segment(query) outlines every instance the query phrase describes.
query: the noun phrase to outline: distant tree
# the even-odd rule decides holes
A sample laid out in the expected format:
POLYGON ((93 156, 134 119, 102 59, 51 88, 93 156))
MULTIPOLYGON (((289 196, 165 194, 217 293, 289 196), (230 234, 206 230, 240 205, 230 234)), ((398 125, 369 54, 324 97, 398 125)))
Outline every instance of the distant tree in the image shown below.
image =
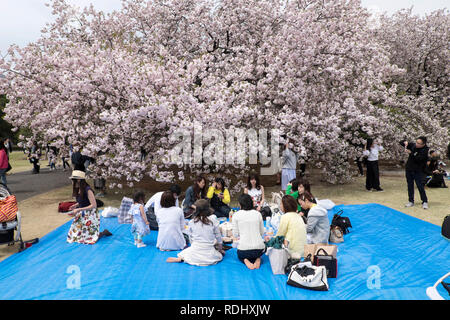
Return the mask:
POLYGON ((12 125, 5 120, 4 121, 5 112, 4 114, 4 109, 8 101, 5 94, 1 95, 0 96, 0 136, 3 137, 11 137, 13 136, 12 129, 12 125))

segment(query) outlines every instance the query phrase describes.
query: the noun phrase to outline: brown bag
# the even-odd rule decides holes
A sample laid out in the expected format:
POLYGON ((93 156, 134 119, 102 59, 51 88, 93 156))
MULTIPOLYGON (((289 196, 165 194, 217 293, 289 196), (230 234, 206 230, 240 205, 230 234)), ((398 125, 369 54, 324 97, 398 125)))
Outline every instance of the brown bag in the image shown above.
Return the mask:
POLYGON ((340 243, 344 242, 343 232, 341 228, 338 226, 331 226, 330 229, 329 243, 340 243))
POLYGON ((305 259, 308 255, 311 255, 311 259, 314 259, 314 257, 320 249, 324 249, 328 254, 328 255, 332 255, 335 259, 337 255, 337 247, 336 245, 328 244, 305 244, 304 249, 304 255, 305 259))

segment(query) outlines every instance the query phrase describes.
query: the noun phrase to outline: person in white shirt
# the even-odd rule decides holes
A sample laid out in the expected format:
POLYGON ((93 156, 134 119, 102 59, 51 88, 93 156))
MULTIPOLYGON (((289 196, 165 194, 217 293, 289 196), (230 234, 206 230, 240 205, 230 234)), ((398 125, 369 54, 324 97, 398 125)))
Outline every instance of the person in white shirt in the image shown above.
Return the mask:
MULTIPOLYGON (((157 212, 161 209, 161 197, 164 192, 162 191, 153 195, 147 202, 144 207, 145 211, 147 215, 147 218, 150 224, 150 230, 158 230, 158 224, 156 220, 156 216, 157 212)), ((175 206, 179 208, 179 202, 178 198, 181 193, 181 188, 175 184, 171 186, 169 191, 171 192, 175 200, 175 206)))
POLYGON ((370 138, 367 140, 367 144, 364 150, 363 154, 367 159, 366 185, 366 190, 370 191, 374 190, 379 192, 384 190, 380 187, 379 172, 379 168, 378 164, 379 152, 385 149, 380 145, 379 145, 377 141, 370 138))
POLYGON ((233 215, 232 222, 233 237, 236 239, 239 238, 239 243, 237 247, 237 255, 240 261, 244 263, 250 270, 259 269, 261 262, 261 256, 265 253, 266 247, 262 237, 264 234, 264 225, 262 217, 260 213, 253 209, 253 201, 250 195, 246 194, 242 194, 239 198, 240 210, 233 215))
POLYGON ((179 207, 175 206, 175 200, 171 191, 165 191, 162 195, 160 204, 161 208, 156 211, 156 217, 159 228, 156 247, 162 251, 183 250, 186 245, 186 240, 183 234, 185 223, 183 210, 179 207))
POLYGON ((190 238, 191 246, 185 249, 178 254, 177 257, 171 257, 166 260, 168 262, 184 262, 192 265, 201 266, 206 266, 215 264, 221 261, 225 253, 222 248, 222 237, 219 228, 219 221, 214 214, 214 210, 210 206, 208 200, 204 199, 201 199, 194 202, 195 208, 194 218, 189 222, 187 232, 190 238))

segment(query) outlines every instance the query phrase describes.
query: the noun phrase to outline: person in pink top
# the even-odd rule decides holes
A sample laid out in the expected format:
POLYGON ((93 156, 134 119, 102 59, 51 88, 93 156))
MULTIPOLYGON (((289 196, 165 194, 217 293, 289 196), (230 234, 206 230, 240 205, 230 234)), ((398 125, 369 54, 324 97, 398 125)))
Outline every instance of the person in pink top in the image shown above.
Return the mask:
POLYGON ((5 143, 4 139, 0 139, 0 182, 4 184, 6 187, 7 183, 6 177, 6 173, 8 166, 8 157, 5 145, 5 143))

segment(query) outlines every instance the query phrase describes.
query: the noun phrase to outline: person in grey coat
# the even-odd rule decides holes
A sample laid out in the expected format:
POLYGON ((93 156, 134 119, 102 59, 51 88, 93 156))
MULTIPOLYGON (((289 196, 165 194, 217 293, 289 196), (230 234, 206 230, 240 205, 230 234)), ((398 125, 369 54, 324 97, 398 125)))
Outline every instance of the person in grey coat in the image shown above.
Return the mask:
POLYGON ((293 146, 292 143, 287 142, 285 146, 285 149, 282 154, 282 163, 281 184, 281 188, 284 192, 287 188, 287 184, 292 180, 296 178, 296 173, 297 157, 296 153, 292 150, 293 146))
MULTIPOLYGON (((327 244, 329 239, 330 231, 330 225, 328 217, 328 210, 313 202, 314 197, 310 192, 305 191, 299 196, 298 200, 302 208, 306 210, 309 209, 307 220, 306 230, 307 234, 307 243, 310 244, 323 243, 327 244)), ((299 213, 302 215, 304 213, 299 213)))

